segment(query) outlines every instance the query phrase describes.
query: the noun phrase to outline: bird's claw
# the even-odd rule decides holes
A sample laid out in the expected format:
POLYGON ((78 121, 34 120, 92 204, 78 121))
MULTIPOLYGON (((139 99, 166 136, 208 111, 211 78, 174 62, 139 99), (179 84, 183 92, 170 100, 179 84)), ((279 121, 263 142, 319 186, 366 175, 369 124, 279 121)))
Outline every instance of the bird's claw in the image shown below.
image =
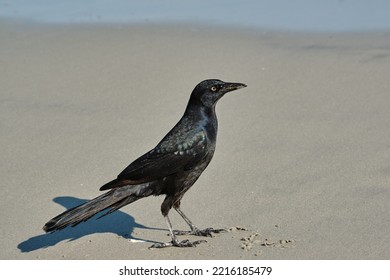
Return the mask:
POLYGON ((179 241, 175 241, 164 243, 156 243, 149 247, 149 249, 158 248, 177 247, 195 247, 199 244, 208 242, 205 240, 200 240, 194 241, 192 242, 187 239, 185 240, 179 241))
POLYGON ((219 229, 209 228, 205 228, 207 229, 199 230, 195 231, 195 235, 198 236, 204 236, 211 237, 213 236, 212 233, 219 233, 226 232, 226 230, 224 229, 219 229))
POLYGON ((207 228, 202 230, 196 229, 189 231, 185 231, 175 230, 174 233, 176 235, 191 235, 200 236, 211 237, 213 236, 212 233, 219 233, 226 232, 226 230, 224 229, 219 229, 207 228))

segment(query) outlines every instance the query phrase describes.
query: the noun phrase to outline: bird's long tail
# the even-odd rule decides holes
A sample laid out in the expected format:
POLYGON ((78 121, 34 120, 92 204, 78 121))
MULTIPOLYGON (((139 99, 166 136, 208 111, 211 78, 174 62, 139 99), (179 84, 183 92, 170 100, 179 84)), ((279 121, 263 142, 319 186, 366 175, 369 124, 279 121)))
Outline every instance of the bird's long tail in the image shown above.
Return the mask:
POLYGON ((48 232, 62 229, 68 226, 74 226, 89 219, 96 214, 102 211, 111 208, 108 212, 104 213, 100 218, 113 212, 126 205, 151 194, 146 188, 140 185, 136 186, 125 186, 121 188, 114 189, 95 198, 83 204, 70 209, 55 217, 45 224, 43 228, 44 231, 48 232))

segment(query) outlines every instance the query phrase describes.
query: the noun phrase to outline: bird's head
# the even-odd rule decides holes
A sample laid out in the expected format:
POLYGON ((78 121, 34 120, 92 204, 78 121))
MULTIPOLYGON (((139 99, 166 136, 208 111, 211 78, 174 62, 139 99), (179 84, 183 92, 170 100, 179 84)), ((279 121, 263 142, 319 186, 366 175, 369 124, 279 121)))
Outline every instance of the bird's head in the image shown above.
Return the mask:
POLYGON ((191 100, 198 103, 200 101, 203 106, 209 107, 213 107, 216 103, 222 96, 228 92, 236 90, 242 88, 246 87, 246 85, 241 83, 225 82, 217 79, 208 79, 210 80, 205 80, 199 83, 194 89, 191 96, 191 100))

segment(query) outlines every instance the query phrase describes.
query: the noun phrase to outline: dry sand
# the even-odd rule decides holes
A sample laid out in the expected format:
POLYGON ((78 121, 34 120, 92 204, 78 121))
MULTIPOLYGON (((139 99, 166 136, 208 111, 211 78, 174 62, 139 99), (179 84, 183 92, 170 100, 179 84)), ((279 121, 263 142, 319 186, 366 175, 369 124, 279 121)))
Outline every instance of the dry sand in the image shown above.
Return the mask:
MULTIPOLYGON (((0 22, 0 98, 1 194, 0 199, 1 223, 1 259, 389 259, 390 203, 390 33, 344 34, 307 34, 176 26, 43 26, 21 23, 0 22), (100 194, 98 187, 116 176, 130 162, 154 146, 182 115, 192 88, 206 77, 246 83, 248 87, 224 97, 217 106, 219 132, 216 154, 210 166, 182 201, 182 208, 199 227, 233 228, 228 233, 220 234, 195 248, 148 250, 152 242, 169 241, 160 208, 163 197, 154 197, 138 201, 103 219, 89 221, 77 227, 52 234, 44 234, 42 227, 49 219, 68 208, 100 194)), ((170 217, 176 229, 186 229, 184 223, 173 210, 170 217)))

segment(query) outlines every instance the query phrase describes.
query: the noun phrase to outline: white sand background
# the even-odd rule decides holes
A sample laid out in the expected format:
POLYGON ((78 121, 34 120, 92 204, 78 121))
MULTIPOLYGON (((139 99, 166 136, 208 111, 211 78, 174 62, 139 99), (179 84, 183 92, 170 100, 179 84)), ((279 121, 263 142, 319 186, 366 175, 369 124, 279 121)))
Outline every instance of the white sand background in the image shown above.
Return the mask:
MULTIPOLYGON (((85 26, 67 25, 47 26, 2 21, 0 25, 0 170, 1 182, 0 213, 0 259, 389 259, 390 197, 390 33, 338 34, 280 33, 187 26, 85 26), (198 227, 243 228, 218 235, 195 248, 147 249, 154 242, 169 241, 165 224, 160 212, 161 197, 152 197, 138 201, 109 216, 52 234, 46 234, 41 230, 44 223, 67 208, 99 195, 99 187, 113 178, 132 161, 156 145, 182 115, 191 92, 197 83, 206 78, 215 78, 246 83, 249 87, 229 94, 218 103, 219 132, 216 152, 212 163, 182 201, 182 209, 198 227)), ((175 229, 186 229, 186 225, 173 210, 170 215, 175 229)))

